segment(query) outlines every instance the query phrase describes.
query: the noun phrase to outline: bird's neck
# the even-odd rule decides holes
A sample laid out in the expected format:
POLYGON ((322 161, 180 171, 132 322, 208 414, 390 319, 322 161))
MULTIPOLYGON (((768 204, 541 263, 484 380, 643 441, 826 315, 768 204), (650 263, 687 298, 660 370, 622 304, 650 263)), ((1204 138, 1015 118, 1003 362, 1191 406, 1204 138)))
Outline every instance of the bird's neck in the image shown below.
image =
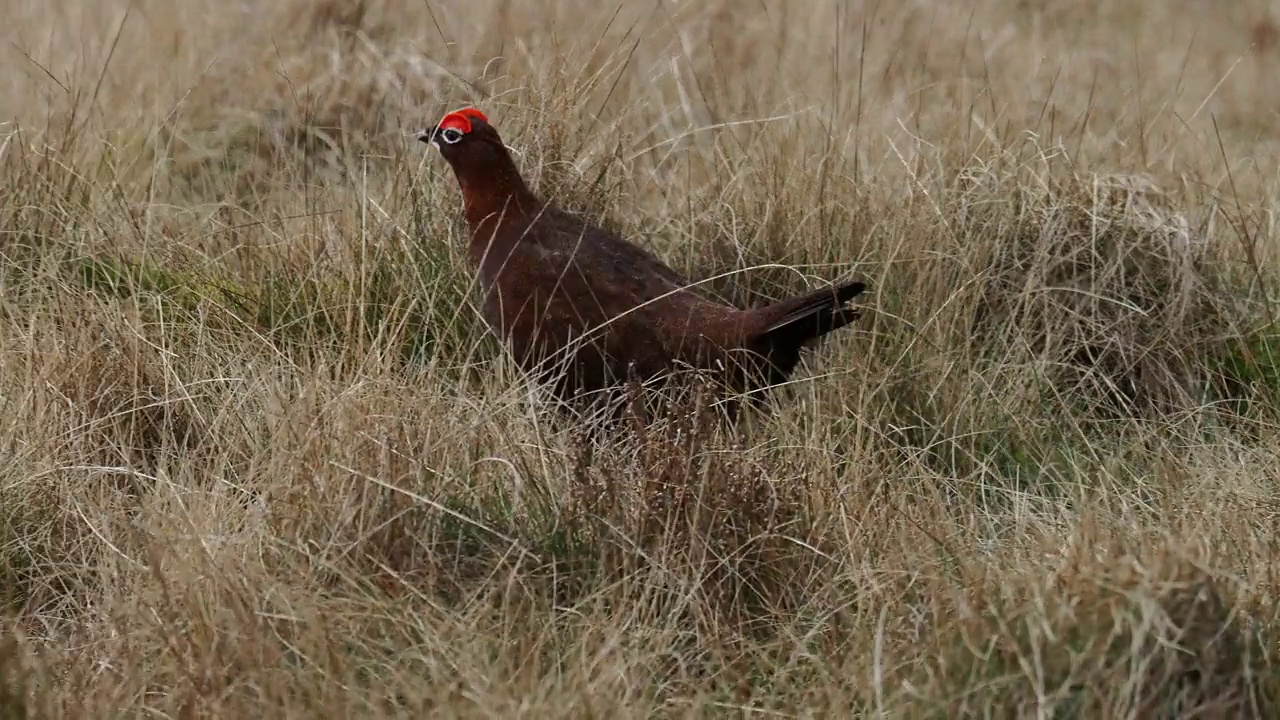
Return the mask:
POLYGON ((497 147, 492 155, 482 160, 477 159, 455 168, 463 198, 464 216, 470 229, 469 258, 480 269, 482 282, 487 282, 505 265, 508 258, 542 210, 543 205, 528 188, 504 147, 497 147))
POLYGON ((473 232, 483 224, 508 221, 520 218, 531 217, 539 211, 541 204, 528 188, 504 147, 488 162, 471 164, 457 171, 459 185, 463 196, 464 215, 473 232))

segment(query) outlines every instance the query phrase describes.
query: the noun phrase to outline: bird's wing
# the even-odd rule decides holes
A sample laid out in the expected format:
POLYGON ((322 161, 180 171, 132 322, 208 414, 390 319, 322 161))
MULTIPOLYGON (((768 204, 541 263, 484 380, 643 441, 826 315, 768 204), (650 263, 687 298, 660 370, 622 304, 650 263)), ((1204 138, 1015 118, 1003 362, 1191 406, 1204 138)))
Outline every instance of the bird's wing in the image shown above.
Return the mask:
POLYGON ((551 249, 572 251, 580 264, 589 269, 593 277, 616 286, 633 288, 637 295, 650 297, 693 286, 688 279, 665 263, 653 252, 624 238, 618 234, 593 224, 578 216, 564 211, 558 211, 545 218, 546 232, 543 244, 551 249))

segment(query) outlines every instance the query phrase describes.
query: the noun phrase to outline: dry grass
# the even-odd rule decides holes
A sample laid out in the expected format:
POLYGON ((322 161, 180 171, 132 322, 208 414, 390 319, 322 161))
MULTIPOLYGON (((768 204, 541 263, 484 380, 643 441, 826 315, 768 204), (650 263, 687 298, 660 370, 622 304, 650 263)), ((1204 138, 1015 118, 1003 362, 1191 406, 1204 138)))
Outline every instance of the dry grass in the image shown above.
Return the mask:
POLYGON ((966 3, 631 2, 600 8, 555 0, 245 2, 16 0, 0 10, 0 453, 0 717, 703 716, 1275 717, 1280 712, 1279 347, 1275 328, 1280 117, 1273 101, 1277 22, 1268 3, 977 0, 966 3), (444 163, 405 134, 465 101, 483 105, 538 189, 627 231, 737 301, 753 303, 849 274, 871 281, 864 321, 827 343, 770 416, 731 436, 691 409, 593 446, 557 420, 479 324, 462 255, 457 191, 444 163))

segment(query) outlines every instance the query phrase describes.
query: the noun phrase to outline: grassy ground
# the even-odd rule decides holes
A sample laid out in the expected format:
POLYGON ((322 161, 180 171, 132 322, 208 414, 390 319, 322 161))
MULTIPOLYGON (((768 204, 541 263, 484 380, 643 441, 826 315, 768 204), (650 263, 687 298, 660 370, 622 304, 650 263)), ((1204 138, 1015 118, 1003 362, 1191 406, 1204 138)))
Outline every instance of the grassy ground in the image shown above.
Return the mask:
POLYGON ((1279 332, 1276 328, 1280 128, 1274 77, 1280 30, 1265 1, 1158 3, 1129 0, 856 3, 710 0, 589 6, 557 0, 386 1, 13 0, 0 15, 0 683, 0 717, 703 716, 1275 717, 1280 715, 1279 332), (535 188, 628 233, 740 303, 754 303, 848 275, 870 281, 863 321, 827 342, 768 417, 732 437, 700 425, 631 433, 589 453, 502 355, 475 314, 453 179, 441 159, 406 134, 474 101, 503 132, 535 188))

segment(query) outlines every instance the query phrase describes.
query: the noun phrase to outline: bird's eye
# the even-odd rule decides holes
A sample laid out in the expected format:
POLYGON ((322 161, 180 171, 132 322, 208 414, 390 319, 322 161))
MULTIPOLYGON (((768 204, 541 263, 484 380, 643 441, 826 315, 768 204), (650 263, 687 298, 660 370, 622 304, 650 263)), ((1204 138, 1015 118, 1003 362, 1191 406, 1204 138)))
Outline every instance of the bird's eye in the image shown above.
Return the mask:
POLYGON ((453 128, 447 128, 441 131, 440 136, 447 144, 457 144, 463 137, 463 133, 457 129, 453 128))

